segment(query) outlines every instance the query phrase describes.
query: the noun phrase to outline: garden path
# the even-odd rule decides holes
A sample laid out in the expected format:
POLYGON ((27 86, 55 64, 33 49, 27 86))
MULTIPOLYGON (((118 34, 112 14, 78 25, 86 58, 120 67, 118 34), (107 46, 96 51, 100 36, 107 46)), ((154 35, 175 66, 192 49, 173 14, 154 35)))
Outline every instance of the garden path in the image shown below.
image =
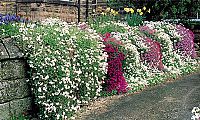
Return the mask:
POLYGON ((149 88, 143 91, 138 94, 134 94, 126 96, 114 101, 113 103, 108 106, 104 112, 99 114, 98 110, 94 111, 89 115, 85 117, 84 116, 85 120, 190 120, 192 115, 191 111, 192 111, 193 107, 200 107, 200 72, 190 75, 180 79, 173 82, 169 82, 152 88, 149 88))

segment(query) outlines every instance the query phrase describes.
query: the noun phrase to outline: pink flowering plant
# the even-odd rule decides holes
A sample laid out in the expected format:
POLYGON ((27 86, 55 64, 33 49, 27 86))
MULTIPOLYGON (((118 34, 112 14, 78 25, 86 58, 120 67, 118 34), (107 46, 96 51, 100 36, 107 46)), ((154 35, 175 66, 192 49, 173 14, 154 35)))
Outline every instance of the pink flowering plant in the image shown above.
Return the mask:
POLYGON ((194 35, 192 31, 180 25, 176 25, 176 30, 181 37, 182 40, 180 41, 175 44, 175 50, 176 48, 180 55, 181 55, 185 57, 190 57, 195 58, 197 57, 194 46, 194 35))
POLYGON ((113 92, 111 91, 116 90, 118 94, 121 93, 125 93, 126 91, 127 83, 123 75, 122 62, 125 58, 124 54, 119 49, 120 44, 121 46, 121 42, 112 37, 110 33, 106 33, 103 37, 104 43, 106 47, 105 48, 105 52, 107 52, 108 56, 108 67, 107 78, 105 82, 107 87, 106 88, 108 92, 113 92))

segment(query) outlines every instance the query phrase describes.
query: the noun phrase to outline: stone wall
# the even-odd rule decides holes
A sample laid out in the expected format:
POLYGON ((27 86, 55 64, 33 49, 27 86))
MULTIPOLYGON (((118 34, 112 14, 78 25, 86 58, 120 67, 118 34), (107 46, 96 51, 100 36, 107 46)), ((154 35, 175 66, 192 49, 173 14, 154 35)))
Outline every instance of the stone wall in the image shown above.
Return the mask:
POLYGON ((31 109, 31 100, 29 87, 26 81, 27 77, 26 72, 26 61, 23 56, 23 54, 19 51, 18 47, 14 45, 14 41, 13 40, 9 38, 5 38, 5 39, 0 40, 0 120, 9 120, 11 116, 16 115, 22 114, 24 112, 31 109))

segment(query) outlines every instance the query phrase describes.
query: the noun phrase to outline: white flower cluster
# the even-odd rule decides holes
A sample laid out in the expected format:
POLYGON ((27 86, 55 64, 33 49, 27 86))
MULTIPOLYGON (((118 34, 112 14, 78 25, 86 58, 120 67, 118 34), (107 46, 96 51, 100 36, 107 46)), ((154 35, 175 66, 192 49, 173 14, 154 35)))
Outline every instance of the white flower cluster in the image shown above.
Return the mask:
POLYGON ((192 115, 191 120, 200 120, 200 109, 198 107, 194 107, 192 110, 193 116, 192 115))
POLYGON ((107 53, 103 52, 103 47, 105 47, 99 38, 101 38, 95 32, 90 29, 85 30, 81 30, 74 24, 69 25, 65 22, 61 21, 57 19, 48 19, 43 21, 37 25, 33 24, 21 24, 19 30, 21 35, 15 36, 18 40, 20 45, 28 57, 29 59, 29 64, 33 71, 32 74, 32 79, 33 89, 32 89, 36 97, 36 101, 40 108, 43 113, 40 115, 41 119, 45 119, 49 118, 56 119, 67 119, 72 116, 74 112, 78 110, 82 104, 85 104, 92 99, 100 95, 100 91, 102 90, 102 82, 105 77, 107 70, 107 53))
POLYGON ((174 50, 174 46, 177 42, 181 40, 181 37, 176 30, 176 26, 170 23, 161 21, 159 22, 145 22, 144 26, 145 25, 149 27, 149 28, 155 30, 156 32, 151 36, 156 39, 153 39, 157 41, 161 44, 163 58, 162 61, 164 65, 164 68, 169 71, 177 72, 177 74, 180 74, 180 71, 178 70, 183 64, 183 62, 180 55, 174 50))
POLYGON ((129 39, 131 39, 132 44, 136 46, 136 48, 134 48, 138 51, 131 54, 133 54, 136 56, 134 58, 133 55, 130 56, 130 61, 126 64, 134 64, 134 66, 132 66, 126 65, 129 67, 126 69, 133 70, 129 72, 128 71, 129 77, 127 80, 129 81, 129 86, 131 86, 131 88, 135 89, 135 87, 144 86, 148 85, 148 83, 147 81, 150 76, 152 77, 153 75, 151 70, 147 66, 147 64, 144 64, 141 60, 141 55, 150 49, 148 45, 144 43, 144 37, 139 30, 139 28, 134 27, 129 35, 129 39), (131 60, 133 57, 135 61, 131 60))
MULTIPOLYGON (((151 74, 148 69, 141 61, 141 54, 150 48, 145 44, 143 40, 144 40, 143 36, 142 36, 138 33, 138 29, 134 28, 129 28, 127 32, 126 33, 114 32, 111 33, 113 37, 122 42, 122 46, 124 50, 123 50, 125 54, 124 67, 124 75, 128 83, 128 87, 131 88, 142 85, 143 86, 147 85, 147 81, 146 80, 151 74)), ((123 24, 119 26, 123 26, 125 24, 123 24)), ((118 22, 117 24, 119 24, 118 22)))

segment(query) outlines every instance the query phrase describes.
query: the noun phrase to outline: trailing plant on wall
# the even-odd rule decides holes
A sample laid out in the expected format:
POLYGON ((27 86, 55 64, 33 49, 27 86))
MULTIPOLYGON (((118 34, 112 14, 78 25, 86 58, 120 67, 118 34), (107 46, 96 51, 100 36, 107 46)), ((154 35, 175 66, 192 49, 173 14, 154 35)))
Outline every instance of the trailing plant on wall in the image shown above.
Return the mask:
POLYGON ((105 52, 107 52, 108 56, 108 67, 107 80, 105 82, 107 87, 106 88, 108 92, 113 92, 111 91, 116 90, 118 94, 127 92, 126 87, 127 89, 127 83, 123 75, 122 61, 125 59, 125 55, 119 49, 120 44, 121 46, 121 42, 112 37, 110 33, 106 33, 103 38, 105 46, 105 52))
POLYGON ((192 31, 180 25, 177 25, 176 28, 177 32, 182 36, 182 41, 177 42, 175 46, 175 49, 177 49, 180 55, 184 56, 185 57, 190 57, 195 58, 197 57, 194 46, 194 35, 192 31))
POLYGON ((21 32, 17 37, 20 47, 28 57, 29 64, 32 69, 32 78, 28 81, 32 83, 32 90, 36 98, 36 102, 39 107, 41 119, 66 119, 71 117, 82 105, 87 104, 91 100, 95 98, 100 95, 102 88, 101 84, 105 77, 107 62, 106 64, 107 57, 106 53, 102 51, 104 47, 103 42, 99 41, 100 36, 91 29, 88 28, 83 30, 83 29, 74 24, 70 25, 68 23, 55 19, 48 19, 37 25, 33 24, 24 24, 20 26, 21 32))
POLYGON ((5 27, 5 30, 2 30, 0 34, 9 36, 16 39, 19 46, 27 58, 32 71, 31 72, 32 78, 28 80, 32 85, 32 90, 36 98, 35 101, 41 110, 39 114, 41 119, 66 119, 71 118, 76 111, 82 106, 88 103, 90 100, 95 99, 103 93, 102 90, 107 90, 106 93, 115 93, 134 92, 147 86, 157 84, 164 81, 164 79, 169 77, 176 78, 178 75, 192 72, 195 68, 197 64, 195 57, 193 42, 194 35, 184 27, 164 22, 145 22, 140 26, 130 26, 126 23, 113 21, 105 21, 105 19, 99 19, 99 21, 90 21, 89 26, 85 23, 79 24, 70 24, 57 19, 48 19, 37 24, 31 23, 15 23, 7 24, 12 27, 5 27))

